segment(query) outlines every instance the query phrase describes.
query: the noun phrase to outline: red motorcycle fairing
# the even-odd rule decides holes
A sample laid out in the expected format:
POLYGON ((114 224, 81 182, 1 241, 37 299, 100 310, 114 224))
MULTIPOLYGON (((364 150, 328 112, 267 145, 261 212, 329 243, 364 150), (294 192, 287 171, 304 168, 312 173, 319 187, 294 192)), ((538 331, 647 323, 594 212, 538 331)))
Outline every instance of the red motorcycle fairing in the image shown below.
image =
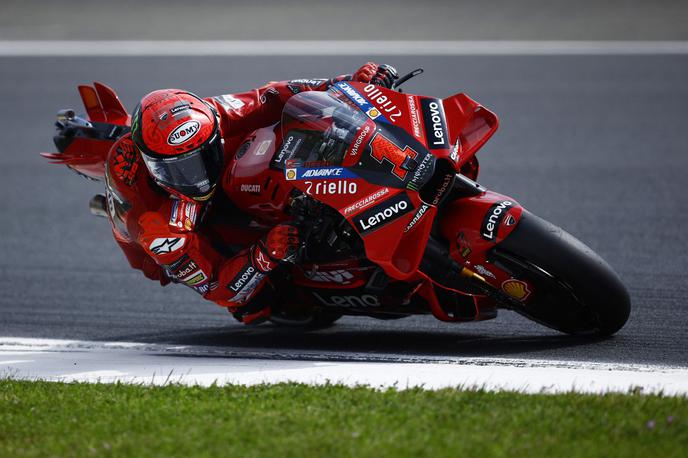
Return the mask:
POLYGON ((239 209, 249 214, 262 224, 273 225, 290 218, 284 211, 292 188, 284 183, 284 173, 269 167, 274 155, 281 142, 280 128, 273 126, 256 130, 247 136, 230 162, 222 178, 222 187, 225 193, 239 209))
POLYGON ((352 289, 364 287, 368 282, 375 266, 362 266, 357 260, 346 260, 341 261, 328 263, 324 265, 312 264, 312 263, 300 265, 293 269, 294 278, 294 282, 301 286, 314 289, 352 289))
POLYGON ((127 126, 131 126, 131 117, 112 88, 98 82, 94 82, 92 87, 81 84, 78 88, 79 92, 90 119, 95 122, 107 123, 116 125, 127 126))
POLYGON ((512 198, 490 191, 486 191, 476 196, 463 198, 447 203, 443 209, 443 216, 439 224, 439 229, 442 237, 450 242, 450 255, 454 261, 480 275, 490 284, 522 302, 527 302, 533 287, 526 282, 512 278, 508 272, 489 262, 488 252, 507 237, 516 228, 524 209, 512 198))
POLYGON ((42 156, 50 160, 52 164, 63 164, 83 175, 95 180, 103 180, 105 172, 105 164, 109 150, 117 139, 128 131, 131 121, 130 116, 113 90, 104 84, 96 82, 92 86, 81 85, 78 89, 88 116, 88 120, 76 116, 73 110, 62 110, 58 115, 57 125, 61 128, 59 134, 54 137, 54 141, 60 153, 41 153, 42 156))
MULTIPOLYGON (((464 94, 460 93, 442 100, 449 128, 449 136, 452 147, 449 158, 455 165, 458 170, 463 170, 474 157, 476 153, 491 137, 496 131, 499 125, 497 116, 464 94)), ((468 174, 464 173, 472 179, 477 178, 468 174)))
POLYGON ((335 209, 352 224, 363 240, 368 258, 382 267, 388 275, 398 280, 415 278, 440 203, 453 182, 454 176, 496 129, 496 117, 486 110, 478 110, 479 105, 461 94, 447 99, 448 110, 457 118, 448 122, 444 112, 444 102, 439 99, 400 93, 375 86, 351 82, 340 82, 326 93, 315 92, 298 94, 287 102, 280 128, 264 128, 248 136, 224 176, 223 188, 241 209, 269 224, 285 219, 283 209, 295 191, 299 191, 335 209), (329 142, 338 153, 330 156, 312 149, 329 142), (346 137, 345 129, 357 131, 354 136, 346 137))

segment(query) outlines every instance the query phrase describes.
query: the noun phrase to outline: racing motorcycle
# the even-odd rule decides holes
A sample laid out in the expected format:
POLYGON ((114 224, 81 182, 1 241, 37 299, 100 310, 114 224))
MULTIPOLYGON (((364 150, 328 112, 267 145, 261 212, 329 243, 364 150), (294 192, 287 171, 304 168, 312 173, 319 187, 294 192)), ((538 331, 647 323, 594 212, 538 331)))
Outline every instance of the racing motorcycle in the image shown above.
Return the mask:
MULTIPOLYGON (((591 249, 566 232, 524 209, 514 198, 491 191, 476 183, 480 167, 476 153, 499 127, 496 115, 463 93, 443 99, 402 92, 398 85, 423 71, 419 69, 399 79, 393 89, 349 81, 336 82, 327 92, 302 92, 291 97, 284 108, 281 123, 250 133, 230 162, 222 183, 227 197, 253 227, 268 228, 284 220, 296 221, 302 229, 303 241, 297 265, 282 268, 270 278, 280 295, 273 307, 273 323, 326 327, 345 314, 390 319, 430 313, 446 323, 495 319, 499 309, 508 309, 563 333, 612 335, 626 323, 630 312, 629 294, 613 269, 591 249)), ((88 114, 77 116, 73 110, 60 110, 54 140, 59 152, 42 155, 89 178, 103 180, 104 164, 110 145, 129 130, 130 117, 112 89, 100 83, 78 88, 88 114)), ((101 194, 92 200, 92 212, 112 217, 106 199, 101 194)))

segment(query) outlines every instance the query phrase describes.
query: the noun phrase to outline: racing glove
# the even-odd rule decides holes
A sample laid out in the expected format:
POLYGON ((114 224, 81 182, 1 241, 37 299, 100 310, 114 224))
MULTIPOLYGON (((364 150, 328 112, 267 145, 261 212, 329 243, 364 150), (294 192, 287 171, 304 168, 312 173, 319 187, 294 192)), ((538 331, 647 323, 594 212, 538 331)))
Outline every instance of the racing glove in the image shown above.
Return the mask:
POLYGON ((351 77, 352 80, 357 82, 370 83, 373 78, 376 74, 379 68, 378 64, 372 62, 368 62, 356 71, 351 77))
POLYGON ((396 69, 390 65, 384 64, 380 64, 375 74, 371 79, 370 83, 376 85, 389 89, 391 89, 394 83, 399 77, 398 73, 396 69))
POLYGON ((298 228, 294 225, 290 224, 281 224, 276 226, 254 246, 253 253, 254 264, 261 272, 266 273, 270 272, 280 264, 296 262, 300 241, 298 228))

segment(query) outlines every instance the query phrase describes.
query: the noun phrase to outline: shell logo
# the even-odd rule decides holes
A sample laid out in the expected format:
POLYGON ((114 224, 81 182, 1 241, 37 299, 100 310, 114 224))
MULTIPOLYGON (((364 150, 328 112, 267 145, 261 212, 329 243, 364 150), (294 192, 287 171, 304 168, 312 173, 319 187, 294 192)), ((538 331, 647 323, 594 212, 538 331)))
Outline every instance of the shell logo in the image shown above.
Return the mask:
POLYGON ((287 180, 293 180, 296 178, 297 172, 296 174, 296 169, 287 169, 285 172, 286 181, 287 180))
POLYGON ((370 108, 367 113, 370 118, 373 119, 377 118, 380 114, 379 110, 378 110, 375 108, 370 108))
POLYGON ((503 282, 501 287, 504 292, 510 296, 520 301, 524 301, 529 296, 531 292, 528 288, 526 283, 522 281, 514 279, 510 279, 503 282))

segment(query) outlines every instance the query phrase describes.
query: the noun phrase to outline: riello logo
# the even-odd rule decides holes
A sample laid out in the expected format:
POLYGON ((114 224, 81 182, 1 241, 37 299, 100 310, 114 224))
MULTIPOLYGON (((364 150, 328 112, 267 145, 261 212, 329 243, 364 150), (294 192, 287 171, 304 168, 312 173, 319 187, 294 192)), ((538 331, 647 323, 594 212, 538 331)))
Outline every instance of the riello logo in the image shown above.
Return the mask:
POLYGON ((182 124, 173 130, 168 137, 167 143, 171 145, 178 145, 183 143, 189 140, 193 137, 199 132, 200 128, 200 122, 191 120, 193 121, 188 121, 182 124))

